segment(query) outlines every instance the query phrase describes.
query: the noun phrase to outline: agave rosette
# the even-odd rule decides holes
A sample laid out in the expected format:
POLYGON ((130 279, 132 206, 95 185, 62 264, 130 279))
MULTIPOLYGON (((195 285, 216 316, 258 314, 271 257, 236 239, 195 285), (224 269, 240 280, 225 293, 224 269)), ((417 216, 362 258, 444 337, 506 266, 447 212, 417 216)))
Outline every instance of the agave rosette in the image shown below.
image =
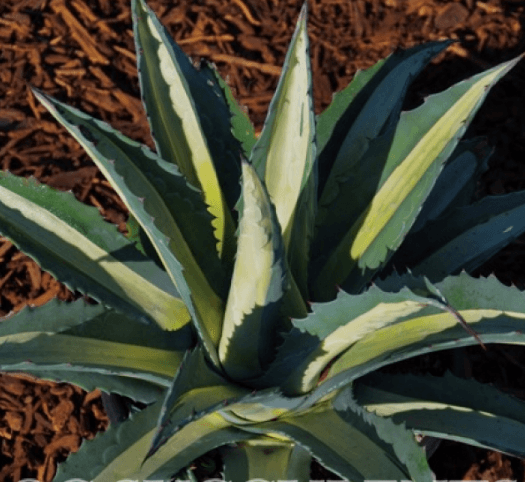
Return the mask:
POLYGON ((166 478, 187 469, 195 458, 220 447, 226 480, 245 481, 253 478, 308 480, 311 457, 348 480, 433 479, 423 451, 414 438, 414 431, 525 456, 525 404, 488 386, 448 374, 444 379, 412 375, 387 376, 376 371, 383 366, 424 353, 481 343, 524 344, 524 294, 491 278, 477 280, 466 274, 525 230, 525 192, 476 200, 473 189, 489 153, 479 140, 458 142, 492 86, 520 60, 510 60, 427 98, 419 108, 403 113, 401 107, 410 81, 451 42, 436 42, 395 53, 355 77, 320 116, 314 116, 305 5, 301 11, 274 98, 259 139, 225 83, 206 62, 196 69, 142 0, 131 1, 142 98, 156 146, 156 154, 102 122, 33 89, 34 94, 86 150, 131 212, 127 238, 72 196, 6 173, 0 173, 0 231, 65 284, 98 300, 100 304, 50 302, 42 308, 27 308, 0 323, 0 364, 3 371, 20 371, 129 397, 148 406, 87 443, 58 468, 57 481, 80 477, 94 481, 166 478))

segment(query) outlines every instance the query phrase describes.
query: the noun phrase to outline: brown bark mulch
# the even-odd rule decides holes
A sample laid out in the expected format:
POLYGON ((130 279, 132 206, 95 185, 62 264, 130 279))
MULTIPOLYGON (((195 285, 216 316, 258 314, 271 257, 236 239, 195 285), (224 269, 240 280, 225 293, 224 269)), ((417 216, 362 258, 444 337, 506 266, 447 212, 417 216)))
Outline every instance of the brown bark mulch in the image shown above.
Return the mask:
MULTIPOLYGON (((125 233, 126 208, 78 144, 57 124, 31 94, 28 84, 106 121, 129 136, 153 147, 140 101, 128 0, 1 0, 0 5, 0 168, 22 176, 33 176, 56 189, 71 190, 79 200, 98 207, 102 215, 125 233)), ((416 81, 405 108, 415 107, 426 96, 525 51, 525 2, 520 0, 460 1, 416 0, 313 0, 309 2, 309 26, 316 112, 325 108, 332 98, 332 93, 345 87, 357 70, 367 68, 399 47, 408 47, 431 40, 454 38, 462 40, 445 51, 416 81)), ((299 0, 149 0, 149 4, 182 47, 194 60, 204 57, 214 62, 260 131, 276 83, 301 4, 299 0)), ((34 477, 43 482, 51 481, 58 462, 108 425, 98 392, 86 393, 76 387, 48 382, 35 382, 24 376, 0 375, 0 482, 16 482, 25 477, 34 477)), ((495 87, 466 135, 484 135, 496 149, 479 191, 495 194, 525 189, 525 62, 521 63, 495 87)), ((5 239, 0 237, 0 317, 18 311, 27 305, 40 306, 55 297, 69 301, 81 296, 68 290, 5 239)), ((438 479, 524 480, 522 461, 446 441, 431 460, 438 479)), ((525 357, 522 349, 490 348, 486 355, 475 348, 466 350, 465 373, 495 384, 525 399, 525 357)), ((485 275, 494 271, 501 280, 525 288, 525 237, 519 238, 478 271, 485 275)), ((413 361, 410 368, 442 371, 451 366, 452 356, 446 354, 413 361)))

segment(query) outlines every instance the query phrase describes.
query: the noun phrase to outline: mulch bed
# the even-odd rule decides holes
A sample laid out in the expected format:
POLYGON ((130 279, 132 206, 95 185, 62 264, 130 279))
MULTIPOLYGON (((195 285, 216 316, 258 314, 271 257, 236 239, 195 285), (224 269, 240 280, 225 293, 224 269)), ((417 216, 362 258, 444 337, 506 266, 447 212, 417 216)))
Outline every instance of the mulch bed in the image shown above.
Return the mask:
MULTIPOLYGON (((140 101, 128 0, 2 0, 0 7, 0 168, 22 176, 33 176, 56 189, 71 190, 79 200, 98 207, 102 215, 124 232, 127 214, 124 205, 81 148, 36 101, 27 86, 32 85, 65 102, 106 121, 129 136, 153 147, 140 101)), ((331 101, 332 93, 345 87, 357 70, 367 68, 399 47, 408 47, 431 40, 452 38, 461 39, 431 64, 416 81, 404 107, 413 109, 426 96, 525 51, 525 1, 512 0, 445 2, 433 0, 312 0, 309 4, 309 26, 316 112, 320 112, 331 101)), ((186 52, 196 60, 203 57, 214 62, 250 115, 256 127, 260 131, 302 2, 295 0, 149 0, 150 5, 186 52)), ((58 463, 108 424, 97 392, 87 393, 70 385, 31 381, 28 377, 1 375, 0 380, 0 482, 16 482, 25 477, 34 477, 43 482, 51 481, 58 463)), ((525 189, 525 61, 520 64, 494 88, 466 136, 485 135, 495 151, 479 192, 495 194, 525 189)), ((27 305, 41 306, 54 297, 70 301, 82 295, 70 292, 5 239, 0 237, 0 317, 18 311, 27 305)), ((430 462, 438 479, 494 480, 503 479, 524 480, 522 461, 491 452, 471 448, 445 441, 430 462)), ((475 347, 466 350, 465 374, 495 384, 525 400, 525 355, 519 348, 490 347, 486 355, 475 347)), ((525 288, 525 238, 519 238, 479 270, 478 275, 494 272, 503 281, 525 288)), ((453 355, 441 354, 422 358, 397 368, 441 372, 452 366, 453 355)))

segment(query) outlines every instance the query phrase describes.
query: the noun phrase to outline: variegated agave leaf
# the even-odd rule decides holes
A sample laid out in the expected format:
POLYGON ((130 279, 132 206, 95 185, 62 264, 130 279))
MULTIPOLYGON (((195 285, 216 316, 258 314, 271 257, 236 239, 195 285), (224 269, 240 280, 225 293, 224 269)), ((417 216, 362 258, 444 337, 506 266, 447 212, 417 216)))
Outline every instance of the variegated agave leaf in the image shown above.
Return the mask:
POLYGON ((259 139, 226 84, 205 61, 196 69, 143 0, 131 0, 141 94, 157 152, 153 152, 102 122, 33 89, 35 96, 81 144, 130 210, 127 238, 72 196, 6 173, 0 173, 0 232, 70 287, 92 296, 101 304, 51 302, 42 308, 22 310, 0 324, 0 365, 3 370, 20 371, 128 396, 149 406, 87 443, 58 468, 56 482, 81 477, 94 481, 166 479, 190 475, 193 460, 216 448, 224 459, 224 477, 235 482, 253 479, 308 481, 312 458, 347 480, 433 480, 424 452, 415 440, 414 433, 435 435, 525 457, 523 404, 473 380, 376 374, 380 367, 422 354, 480 343, 524 344, 525 301, 522 293, 493 279, 475 279, 466 273, 525 230, 524 193, 475 199, 477 177, 485 169, 489 150, 480 140, 458 142, 492 86, 520 60, 509 60, 429 98, 417 109, 402 113, 404 97, 412 79, 451 42, 436 42, 395 53, 355 77, 320 116, 314 116, 305 4, 301 10, 277 88, 259 139))

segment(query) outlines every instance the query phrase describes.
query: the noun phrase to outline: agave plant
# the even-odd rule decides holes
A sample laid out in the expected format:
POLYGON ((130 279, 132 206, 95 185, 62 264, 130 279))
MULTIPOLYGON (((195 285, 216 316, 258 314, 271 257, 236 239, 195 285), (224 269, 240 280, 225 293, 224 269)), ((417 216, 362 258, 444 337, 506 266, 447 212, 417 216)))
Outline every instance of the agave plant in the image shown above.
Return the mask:
POLYGON ((85 149, 130 210, 128 238, 71 195, 5 172, 0 175, 0 231, 65 284, 96 299, 100 304, 50 302, 41 308, 26 308, 0 323, 0 369, 25 372, 131 398, 145 407, 85 444, 58 469, 57 482, 73 478, 97 481, 166 479, 187 469, 196 458, 218 447, 223 458, 224 480, 245 481, 253 478, 309 480, 311 458, 348 480, 407 479, 430 482, 432 475, 415 435, 433 435, 525 457, 525 404, 489 386, 452 376, 385 375, 378 368, 422 354, 480 343, 524 344, 525 301, 521 291, 501 285, 494 277, 475 279, 467 273, 525 230, 525 192, 475 199, 475 185, 490 153, 479 140, 458 142, 491 87, 519 61, 517 57, 427 98, 419 108, 402 113, 402 103, 411 80, 451 42, 437 42, 394 53, 354 78, 319 117, 314 116, 305 6, 301 10, 279 83, 259 139, 227 86, 208 63, 195 68, 142 0, 131 0, 141 91, 157 153, 130 139, 100 121, 33 89, 34 95, 85 149))

